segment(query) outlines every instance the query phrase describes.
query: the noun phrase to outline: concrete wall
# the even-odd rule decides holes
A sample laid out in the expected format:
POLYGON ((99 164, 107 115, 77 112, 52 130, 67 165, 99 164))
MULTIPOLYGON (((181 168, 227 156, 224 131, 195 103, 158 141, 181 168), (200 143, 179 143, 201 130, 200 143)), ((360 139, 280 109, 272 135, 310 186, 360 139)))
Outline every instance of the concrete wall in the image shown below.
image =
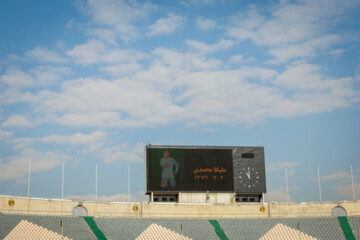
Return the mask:
POLYGON ((67 215, 71 216, 74 208, 80 205, 84 207, 87 211, 89 216, 113 216, 136 217, 141 217, 141 203, 105 203, 101 202, 79 201, 64 200, 54 199, 44 199, 26 198, 16 197, 0 196, 0 212, 7 213, 50 215, 67 215), (9 200, 14 200, 15 204, 12 206, 9 205, 9 200), (134 207, 135 205, 138 206, 136 210, 134 207))
MULTIPOLYGON (((4 196, 0 196, 0 212, 7 213, 29 214, 52 215, 72 215, 73 208, 80 204, 87 209, 88 215, 100 217, 137 217, 152 218, 156 217, 167 218, 256 218, 283 217, 321 217, 331 216, 331 212, 334 207, 341 206, 347 211, 348 216, 360 216, 360 201, 332 202, 310 203, 295 203, 291 204, 272 202, 263 204, 257 203, 212 204, 200 203, 154 203, 146 202, 138 203, 92 202, 84 201, 84 202, 65 200, 45 199, 30 199, 18 197, 4 196), (15 204, 11 207, 8 200, 14 200, 15 204), (264 210, 262 213, 261 208, 264 210)), ((194 195, 193 198, 198 200, 204 197, 194 195)), ((188 198, 191 196, 182 196, 188 198)), ((216 195, 210 196, 210 198, 216 195)))
POLYGON ((266 218, 270 216, 268 216, 267 205, 257 204, 229 204, 225 205, 215 204, 174 204, 156 203, 142 202, 142 217, 181 218, 242 218, 240 217, 247 218, 255 217, 258 218, 266 218), (261 206, 265 206, 265 211, 261 213, 260 208, 261 206))
POLYGON ((346 211, 348 216, 360 216, 360 201, 346 201, 342 202, 324 202, 308 203, 286 204, 280 204, 272 201, 269 205, 270 205, 271 217, 306 217, 327 216, 331 216, 332 209, 338 206, 343 207, 346 211))
POLYGON ((206 203, 221 204, 225 204, 232 203, 233 197, 234 199, 234 194, 232 193, 179 193, 179 197, 178 202, 181 203, 206 203))

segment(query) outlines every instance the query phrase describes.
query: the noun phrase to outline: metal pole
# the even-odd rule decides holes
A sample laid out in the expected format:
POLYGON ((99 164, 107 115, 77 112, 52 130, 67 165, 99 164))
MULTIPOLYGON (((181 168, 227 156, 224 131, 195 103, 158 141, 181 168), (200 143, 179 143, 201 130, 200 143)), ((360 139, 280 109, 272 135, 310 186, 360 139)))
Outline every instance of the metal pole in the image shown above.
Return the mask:
POLYGON ((31 181, 30 173, 31 175, 30 164, 31 160, 29 158, 28 172, 28 198, 30 198, 30 179, 31 181))
POLYGON ((63 239, 63 220, 61 218, 61 239, 63 239))
POLYGON ((130 165, 128 165, 128 202, 130 202, 130 165))
POLYGON ((285 166, 285 170, 286 184, 287 196, 287 200, 289 204, 289 195, 288 184, 287 169, 285 166))
POLYGON ((183 239, 183 224, 181 222, 181 230, 182 236, 181 234, 181 239, 183 239))
POLYGON ((63 160, 62 167, 62 196, 61 194, 63 200, 64 198, 64 162, 63 160))
POLYGON ((319 165, 317 166, 318 180, 319 189, 320 203, 322 200, 321 185, 320 178, 319 165))
POLYGON ((352 186, 353 196, 353 200, 356 200, 355 193, 354 182, 353 178, 353 174, 352 163, 351 166, 351 172, 352 186))
POLYGON ((96 163, 96 202, 98 199, 98 163, 96 163))

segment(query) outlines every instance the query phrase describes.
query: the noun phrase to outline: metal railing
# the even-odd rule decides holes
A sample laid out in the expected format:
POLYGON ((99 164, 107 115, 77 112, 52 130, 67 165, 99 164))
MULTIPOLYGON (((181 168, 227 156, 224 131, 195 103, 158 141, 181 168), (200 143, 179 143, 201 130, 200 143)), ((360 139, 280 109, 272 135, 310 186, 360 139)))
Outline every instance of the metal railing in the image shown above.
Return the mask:
POLYGON ((42 215, 59 216, 73 216, 73 214, 72 212, 62 211, 50 211, 32 210, 16 210, 4 209, 0 209, 1 214, 2 213, 11 214, 15 214, 32 215, 42 215))
MULTIPOLYGON (((327 217, 331 217, 331 212, 327 213, 323 212, 314 213, 278 213, 270 214, 270 217, 268 212, 260 213, 179 213, 157 212, 145 213, 140 211, 136 213, 102 212, 95 212, 93 216, 102 217, 129 218, 201 218, 206 218, 204 219, 213 218, 219 219, 234 218, 262 218, 260 219, 269 218, 306 218, 327 217)), ((358 215, 360 216, 360 212, 358 215)))
MULTIPOLYGON (((332 217, 330 212, 320 212, 298 213, 270 213, 266 212, 260 213, 181 213, 157 212, 145 213, 140 208, 138 212, 94 212, 94 217, 104 217, 127 218, 206 218, 214 218, 218 219, 233 218, 295 218, 305 218, 328 217, 332 217)), ((72 212, 64 211, 52 211, 30 210, 20 210, 0 209, 0 213, 11 214, 36 215, 61 216, 74 216, 72 212)), ((348 216, 360 216, 360 211, 353 211, 348 213, 348 216)))
POLYGON ((271 218, 307 218, 324 217, 331 217, 331 212, 319 212, 315 213, 313 212, 311 213, 271 213, 271 218))

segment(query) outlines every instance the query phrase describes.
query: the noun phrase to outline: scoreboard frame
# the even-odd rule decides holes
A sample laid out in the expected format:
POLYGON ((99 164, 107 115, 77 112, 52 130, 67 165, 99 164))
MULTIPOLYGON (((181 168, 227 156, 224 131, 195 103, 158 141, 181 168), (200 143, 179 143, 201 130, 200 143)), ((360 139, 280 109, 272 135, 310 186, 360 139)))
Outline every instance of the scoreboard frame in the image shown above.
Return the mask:
POLYGON ((266 181, 265 166, 264 147, 221 146, 186 146, 164 145, 147 145, 145 148, 145 190, 146 194, 157 193, 163 194, 185 192, 193 193, 226 192, 240 194, 261 194, 266 193, 266 181))

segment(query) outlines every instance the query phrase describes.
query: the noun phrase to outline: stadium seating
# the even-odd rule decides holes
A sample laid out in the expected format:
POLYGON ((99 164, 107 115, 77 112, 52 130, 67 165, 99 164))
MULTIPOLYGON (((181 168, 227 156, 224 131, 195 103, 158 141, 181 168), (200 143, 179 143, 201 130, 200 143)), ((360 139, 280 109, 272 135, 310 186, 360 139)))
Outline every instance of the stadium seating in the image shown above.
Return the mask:
MULTIPOLYGON (((275 234, 272 232, 279 232, 274 239, 292 239, 291 235, 296 234, 305 236, 300 239, 311 239, 310 237, 317 239, 338 240, 345 239, 344 235, 340 226, 337 218, 333 217, 327 218, 295 218, 289 219, 285 218, 257 219, 222 219, 218 220, 223 229, 228 235, 230 239, 268 239, 275 234), (280 237, 284 235, 284 238, 280 237), (267 236, 269 233, 269 238, 267 236)), ((298 237, 293 238, 298 240, 298 237)))
MULTIPOLYGON (((141 240, 152 239, 181 239, 185 240, 196 239, 259 239, 263 240, 274 239, 316 239, 337 240, 346 239, 339 222, 338 218, 334 217, 310 218, 278 218, 256 219, 184 219, 150 218, 118 218, 96 217, 92 219, 107 239, 115 240, 122 239, 137 239, 141 240)), ((11 214, 0 214, 0 239, 33 239, 35 235, 37 239, 61 239, 61 220, 63 220, 63 235, 65 240, 76 239, 97 239, 93 232, 83 217, 69 217, 11 214)), ((347 217, 350 227, 356 238, 360 238, 360 217, 347 217)))
MULTIPOLYGON (((99 227, 108 239, 116 240, 117 239, 136 239, 145 231, 150 233, 147 235, 153 236, 150 231, 155 229, 160 230, 156 226, 152 226, 152 224, 156 224, 156 225, 169 230, 176 234, 173 236, 179 236, 175 239, 180 239, 182 232, 181 225, 183 229, 183 236, 192 239, 218 239, 213 227, 211 225, 208 220, 204 219, 148 219, 132 218, 128 219, 124 218, 96 218, 95 221, 99 227), (149 231, 146 230, 149 228, 149 231)), ((147 238, 148 239, 159 239, 155 237, 147 238)))
POLYGON ((356 239, 360 239, 360 217, 347 217, 354 234, 354 235, 356 239))
MULTIPOLYGON (((69 239, 97 239, 93 233, 86 223, 83 218, 79 217, 71 217, 49 216, 30 215, 10 214, 0 214, 0 239, 4 239, 14 230, 14 234, 19 231, 24 231, 24 227, 31 232, 38 231, 39 235, 44 233, 46 231, 50 233, 48 234, 55 233, 61 237, 61 220, 63 220, 63 236, 65 236, 69 239), (31 223, 30 225, 26 223, 31 223)), ((18 238, 11 238, 14 239, 20 239, 18 238)))

